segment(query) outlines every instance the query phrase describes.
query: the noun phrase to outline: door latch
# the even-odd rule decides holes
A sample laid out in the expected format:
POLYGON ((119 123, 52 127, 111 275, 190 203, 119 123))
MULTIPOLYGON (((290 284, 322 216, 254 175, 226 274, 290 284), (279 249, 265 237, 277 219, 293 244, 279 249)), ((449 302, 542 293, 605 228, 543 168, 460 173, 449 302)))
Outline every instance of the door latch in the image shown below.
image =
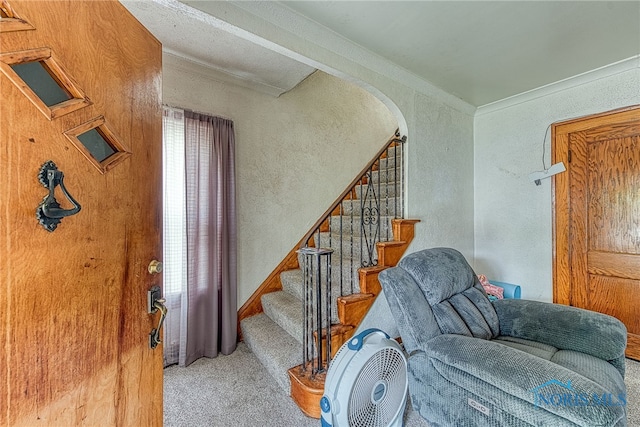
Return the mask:
POLYGON ((168 311, 165 305, 166 300, 162 298, 162 292, 160 287, 156 285, 151 288, 148 292, 147 305, 148 314, 153 314, 160 311, 160 319, 157 328, 152 329, 149 335, 149 347, 154 350, 161 341, 160 337, 160 332, 168 311))

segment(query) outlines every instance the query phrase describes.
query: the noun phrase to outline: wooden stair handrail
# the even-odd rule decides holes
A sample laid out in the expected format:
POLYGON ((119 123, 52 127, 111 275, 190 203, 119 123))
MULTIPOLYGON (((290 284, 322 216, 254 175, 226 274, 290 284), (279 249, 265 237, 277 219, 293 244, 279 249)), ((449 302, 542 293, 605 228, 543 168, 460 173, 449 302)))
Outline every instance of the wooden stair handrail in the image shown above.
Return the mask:
POLYGON ((263 312, 261 301, 261 296, 267 293, 274 292, 282 289, 280 278, 280 273, 287 270, 298 268, 296 251, 300 248, 305 247, 318 229, 327 219, 331 214, 345 199, 349 194, 353 192, 355 187, 359 182, 380 158, 385 151, 395 143, 402 143, 406 142, 406 136, 400 138, 400 134, 397 128, 393 135, 377 153, 373 159, 367 164, 357 176, 333 203, 330 207, 310 229, 300 241, 293 247, 279 264, 240 308, 238 311, 238 323, 237 327, 239 340, 242 340, 240 322, 244 319, 263 312))
POLYGON ((399 130, 396 130, 394 135, 377 153, 373 158, 361 171, 352 182, 348 185, 346 190, 337 198, 331 206, 310 229, 301 240, 300 248, 304 247, 311 238, 328 218, 329 218, 338 206, 345 200, 348 195, 352 193, 357 185, 381 157, 385 152, 389 148, 395 143, 405 143, 407 138, 406 135, 400 138, 399 130))

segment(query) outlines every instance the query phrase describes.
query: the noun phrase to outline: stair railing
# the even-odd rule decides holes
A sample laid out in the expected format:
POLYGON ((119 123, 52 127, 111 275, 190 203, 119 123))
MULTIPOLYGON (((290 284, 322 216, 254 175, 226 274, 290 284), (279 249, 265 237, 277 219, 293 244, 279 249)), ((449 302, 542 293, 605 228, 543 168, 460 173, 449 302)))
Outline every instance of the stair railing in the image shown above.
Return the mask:
POLYGON ((303 342, 303 370, 309 362, 311 378, 328 368, 332 352, 325 350, 331 346, 331 321, 337 298, 359 292, 358 268, 377 266, 377 242, 392 240, 391 218, 404 218, 404 182, 405 178, 404 147, 406 136, 401 137, 397 130, 395 134, 384 146, 315 224, 302 240, 299 253, 303 254, 310 248, 331 250, 333 257, 330 265, 322 269, 322 273, 312 267, 303 267, 305 288, 304 295, 328 295, 329 301, 325 301, 326 306, 322 324, 307 318, 313 312, 315 318, 324 308, 317 307, 313 310, 309 309, 308 304, 311 299, 306 299, 303 309, 304 322, 303 335, 308 338, 303 342), (307 286, 329 286, 328 290, 323 292, 319 289, 307 289, 307 286), (321 284, 317 279, 321 275, 326 275, 329 284, 321 284), (339 284, 338 292, 331 292, 331 282, 339 284))
POLYGON ((309 371, 310 379, 315 379, 316 374, 324 371, 325 361, 329 361, 331 357, 331 340, 323 340, 323 325, 330 324, 331 284, 331 261, 332 249, 305 247, 298 251, 302 258, 301 266, 304 278, 303 333, 303 359, 302 368, 304 372, 309 371), (317 355, 314 354, 314 348, 317 355))

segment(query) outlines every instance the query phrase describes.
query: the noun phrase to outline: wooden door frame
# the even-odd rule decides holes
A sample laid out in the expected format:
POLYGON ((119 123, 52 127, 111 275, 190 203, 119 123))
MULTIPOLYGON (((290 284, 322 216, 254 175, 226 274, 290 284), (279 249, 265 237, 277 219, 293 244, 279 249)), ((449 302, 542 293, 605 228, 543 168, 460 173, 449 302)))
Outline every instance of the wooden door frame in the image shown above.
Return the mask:
MULTIPOLYGON (((571 305, 571 276, 569 254, 569 248, 570 186, 569 172, 555 175, 552 181, 552 205, 553 219, 552 223, 553 245, 553 302, 558 304, 571 305)), ((615 120, 623 122, 628 114, 630 118, 640 109, 640 105, 635 105, 573 119, 552 124, 551 135, 551 163, 564 162, 568 169, 570 168, 569 159, 569 134, 590 129, 606 123, 610 115, 621 115, 615 120)))

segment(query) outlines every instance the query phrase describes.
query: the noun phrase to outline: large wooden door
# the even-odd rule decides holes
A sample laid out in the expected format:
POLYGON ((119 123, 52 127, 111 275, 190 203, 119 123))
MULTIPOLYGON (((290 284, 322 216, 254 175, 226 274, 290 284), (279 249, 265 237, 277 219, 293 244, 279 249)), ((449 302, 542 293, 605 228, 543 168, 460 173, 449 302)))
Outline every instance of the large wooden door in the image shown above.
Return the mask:
POLYGON ((563 161, 568 165, 568 173, 557 175, 555 183, 555 237, 556 243, 554 289, 554 301, 613 315, 624 322, 628 330, 627 356, 640 360, 640 107, 626 109, 554 125, 554 162, 563 161))
MULTIPOLYGON (((147 314, 147 290, 154 285, 161 285, 161 276, 148 273, 149 262, 161 256, 161 45, 116 1, 58 0, 54 1, 0 0, 2 15, 0 27, 0 241, 0 425, 23 426, 119 425, 124 426, 149 426, 162 424, 162 347, 149 349, 148 334, 158 323, 158 315, 147 314), (46 231, 36 218, 36 209, 48 192, 37 177, 42 164, 51 159, 64 174, 64 186, 82 207, 78 214, 62 219, 54 231, 46 231), (51 106, 39 101, 12 73, 11 62, 31 60, 42 63, 71 99, 51 106), (94 129, 116 152, 103 159, 80 146, 76 137, 94 129)), ((72 207, 58 185, 54 195, 65 210, 72 207)))

